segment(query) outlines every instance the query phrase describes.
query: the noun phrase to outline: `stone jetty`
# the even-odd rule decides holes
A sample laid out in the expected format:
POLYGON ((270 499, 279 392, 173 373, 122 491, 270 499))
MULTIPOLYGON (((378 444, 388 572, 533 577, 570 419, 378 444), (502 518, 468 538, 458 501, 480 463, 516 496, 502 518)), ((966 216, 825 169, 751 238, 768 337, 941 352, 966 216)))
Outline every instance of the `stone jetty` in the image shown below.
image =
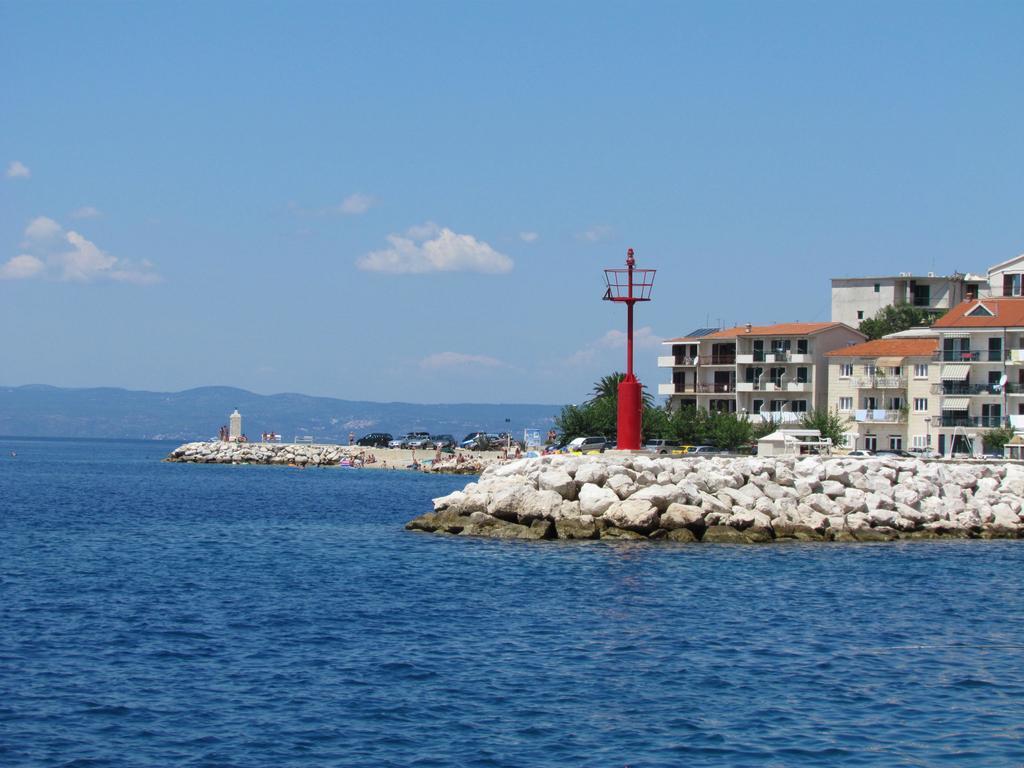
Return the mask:
POLYGON ((433 500, 433 510, 407 523, 408 530, 509 539, 648 539, 684 542, 756 543, 786 540, 819 541, 887 541, 899 539, 974 538, 1018 538, 1024 535, 1024 466, 1006 463, 953 463, 907 459, 817 458, 660 458, 604 455, 600 456, 543 456, 490 467, 462 490, 433 500))
POLYGON ((432 460, 434 452, 371 448, 332 444, 206 441, 186 443, 176 448, 164 459, 169 462, 215 464, 265 464, 308 467, 324 467, 339 466, 344 459, 351 461, 372 455, 376 461, 362 465, 367 468, 388 469, 405 469, 410 467, 425 472, 449 474, 479 474, 498 460, 499 454, 461 452, 455 456, 445 455, 443 459, 435 464, 432 460))

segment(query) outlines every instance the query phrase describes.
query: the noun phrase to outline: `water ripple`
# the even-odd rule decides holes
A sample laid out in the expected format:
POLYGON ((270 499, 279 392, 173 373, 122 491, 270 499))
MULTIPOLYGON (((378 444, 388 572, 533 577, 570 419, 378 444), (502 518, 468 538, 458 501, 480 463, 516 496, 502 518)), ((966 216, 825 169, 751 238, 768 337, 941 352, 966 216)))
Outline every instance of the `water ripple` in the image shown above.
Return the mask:
POLYGON ((390 473, 159 464, 166 447, 142 443, 9 441, 19 458, 0 462, 0 760, 4 766, 643 766, 999 766, 1024 764, 1024 545, 1016 542, 913 542, 872 546, 806 544, 766 547, 711 547, 642 543, 537 543, 464 540, 406 533, 401 524, 465 480, 390 473))

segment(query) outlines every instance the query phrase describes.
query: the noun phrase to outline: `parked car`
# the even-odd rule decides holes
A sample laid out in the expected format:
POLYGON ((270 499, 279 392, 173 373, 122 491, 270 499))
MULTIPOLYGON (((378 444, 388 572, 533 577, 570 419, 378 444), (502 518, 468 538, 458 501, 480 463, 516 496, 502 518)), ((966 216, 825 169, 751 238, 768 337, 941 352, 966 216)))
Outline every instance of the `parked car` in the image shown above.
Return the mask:
POLYGON ((696 455, 708 455, 721 453, 720 449, 714 446, 708 445, 700 445, 696 446, 692 446, 686 453, 687 456, 696 455))
POLYGON ((432 447, 431 438, 429 432, 410 432, 403 439, 403 447, 410 449, 420 449, 432 447))
POLYGON ((662 455, 666 455, 671 453, 682 445, 679 441, 674 441, 662 439, 653 439, 646 442, 642 449, 646 452, 662 455))
POLYGON ((592 437, 578 437, 571 441, 567 446, 567 451, 584 453, 595 452, 604 452, 608 441, 605 437, 597 436, 592 437))
POLYGON ((434 448, 439 448, 443 449, 448 448, 453 448, 456 444, 453 436, 449 434, 439 434, 430 436, 430 441, 434 448))
POLYGON ((883 449, 875 451, 875 457, 890 457, 913 458, 914 454, 902 449, 883 449))
POLYGON ((671 451, 673 455, 685 455, 695 446, 687 444, 682 444, 675 448, 671 451))
POLYGON ((389 447, 390 442, 393 440, 392 435, 388 433, 370 433, 356 440, 356 445, 360 446, 382 448, 389 447))
POLYGON ((872 451, 861 449, 848 452, 847 456, 852 457, 866 458, 874 456, 874 453, 872 451))
POLYGON ((471 432, 464 437, 462 441, 458 442, 460 447, 472 450, 481 450, 480 445, 486 445, 486 433, 482 432, 471 432))

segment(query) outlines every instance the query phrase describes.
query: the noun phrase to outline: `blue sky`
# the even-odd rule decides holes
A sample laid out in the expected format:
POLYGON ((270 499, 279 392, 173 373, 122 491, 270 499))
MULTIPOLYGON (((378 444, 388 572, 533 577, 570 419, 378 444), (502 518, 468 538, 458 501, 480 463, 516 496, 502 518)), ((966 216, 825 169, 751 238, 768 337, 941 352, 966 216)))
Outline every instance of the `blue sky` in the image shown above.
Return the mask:
POLYGON ((0 320, 4 327, 0 384, 104 385, 163 390, 218 384, 361 399, 424 402, 577 402, 600 375, 624 367, 624 310, 601 301, 603 266, 619 266, 631 245, 640 265, 659 269, 652 303, 638 307, 638 375, 652 388, 669 377, 656 369, 657 340, 710 324, 829 319, 829 277, 907 271, 976 271, 1024 251, 1024 3, 1003 3, 448 3, 0 3, 0 320))

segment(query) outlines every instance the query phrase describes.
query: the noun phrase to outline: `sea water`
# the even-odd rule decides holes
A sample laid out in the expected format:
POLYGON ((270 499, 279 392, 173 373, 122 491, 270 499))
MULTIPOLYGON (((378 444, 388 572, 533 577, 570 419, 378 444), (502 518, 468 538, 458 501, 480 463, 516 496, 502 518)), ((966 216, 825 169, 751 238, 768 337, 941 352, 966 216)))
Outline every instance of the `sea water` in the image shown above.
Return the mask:
POLYGON ((677 545, 650 543, 496 542, 406 532, 402 524, 468 479, 390 471, 169 464, 159 461, 173 446, 163 443, 0 439, 0 766, 897 766, 1014 766, 1024 762, 1024 540, 869 544, 677 545))

